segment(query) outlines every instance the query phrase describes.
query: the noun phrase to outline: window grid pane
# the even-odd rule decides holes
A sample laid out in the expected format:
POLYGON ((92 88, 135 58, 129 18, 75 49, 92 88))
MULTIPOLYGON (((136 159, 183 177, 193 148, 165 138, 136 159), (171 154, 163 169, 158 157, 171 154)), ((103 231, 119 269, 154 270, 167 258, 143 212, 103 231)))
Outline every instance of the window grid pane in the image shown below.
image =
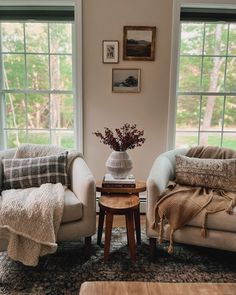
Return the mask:
POLYGON ((235 46, 236 26, 232 23, 212 23, 202 22, 196 23, 186 22, 182 22, 181 27, 181 35, 179 75, 176 121, 176 147, 183 146, 191 146, 199 144, 205 144, 231 147, 236 149, 236 141, 232 140, 236 138, 236 106, 235 108, 236 96, 236 53, 235 46), (200 97, 200 100, 190 100, 194 97, 200 97), (194 34, 195 38, 189 38, 194 34), (200 122, 197 127, 196 121, 200 122))
POLYGON ((72 74, 72 23, 40 23, 20 22, 10 26, 13 33, 17 31, 18 36, 16 39, 19 44, 14 44, 14 37, 6 32, 7 24, 0 23, 1 29, 1 39, 5 41, 1 43, 1 59, 3 62, 0 85, 1 86, 5 121, 3 127, 5 135, 7 147, 15 147, 24 142, 53 144, 57 144, 69 148, 75 148, 73 115, 73 105, 74 97, 72 83, 73 79, 72 74), (55 70, 54 83, 52 83, 52 68, 55 70), (50 37, 53 31, 57 30, 57 35, 50 37), (52 107, 52 97, 57 97, 57 100, 54 99, 54 104, 52 107), (52 108, 54 111, 54 122, 52 119, 52 108), (52 57, 57 57, 54 63, 52 57), (60 30, 64 33, 60 35, 60 30), (35 30, 39 33, 34 34, 35 30), (53 43, 54 48, 51 47, 53 43))

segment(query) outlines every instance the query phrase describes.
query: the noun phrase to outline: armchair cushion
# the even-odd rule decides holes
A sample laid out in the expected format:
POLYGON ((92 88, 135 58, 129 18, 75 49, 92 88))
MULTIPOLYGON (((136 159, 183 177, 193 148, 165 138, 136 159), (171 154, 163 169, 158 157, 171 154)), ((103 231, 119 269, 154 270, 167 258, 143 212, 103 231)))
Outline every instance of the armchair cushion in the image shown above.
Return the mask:
POLYGON ((67 174, 66 170, 67 162, 67 151, 59 155, 41 157, 31 158, 23 158, 3 159, 3 182, 4 189, 13 189, 34 187, 38 187, 42 184, 47 183, 60 183, 67 186, 67 174))
MULTIPOLYGON (((232 214, 228 214, 228 213, 224 211, 213 213, 215 214, 208 214, 206 221, 206 228, 209 230, 214 230, 232 232, 236 233, 236 206, 234 206, 232 212, 232 214)), ((200 228, 202 227, 202 221, 204 217, 204 212, 199 212, 201 213, 197 215, 186 224, 188 225, 200 228)))
POLYGON ((236 192, 236 158, 232 159, 205 159, 193 158, 185 156, 180 155, 176 155, 176 182, 183 185, 196 186, 201 186, 210 188, 236 192))
POLYGON ((62 223, 77 221, 83 218, 83 207, 82 203, 78 198, 71 190, 67 189, 65 190, 64 205, 64 209, 62 219, 62 223))

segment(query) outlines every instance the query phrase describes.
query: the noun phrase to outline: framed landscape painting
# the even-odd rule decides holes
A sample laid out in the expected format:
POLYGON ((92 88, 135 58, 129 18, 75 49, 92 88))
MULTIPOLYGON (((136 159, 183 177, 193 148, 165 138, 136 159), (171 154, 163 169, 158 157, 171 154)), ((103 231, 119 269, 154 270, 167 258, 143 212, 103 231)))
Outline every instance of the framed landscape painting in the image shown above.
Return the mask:
POLYGON ((103 63, 118 63, 119 61, 119 41, 107 40, 103 40, 103 63))
POLYGON ((124 26, 124 30, 123 51, 123 59, 126 60, 142 60, 146 61, 150 60, 150 61, 155 59, 155 47, 156 31, 156 27, 142 26, 124 26))
POLYGON ((140 74, 141 70, 139 69, 127 69, 115 68, 117 69, 112 69, 112 92, 135 93, 140 91, 140 74))

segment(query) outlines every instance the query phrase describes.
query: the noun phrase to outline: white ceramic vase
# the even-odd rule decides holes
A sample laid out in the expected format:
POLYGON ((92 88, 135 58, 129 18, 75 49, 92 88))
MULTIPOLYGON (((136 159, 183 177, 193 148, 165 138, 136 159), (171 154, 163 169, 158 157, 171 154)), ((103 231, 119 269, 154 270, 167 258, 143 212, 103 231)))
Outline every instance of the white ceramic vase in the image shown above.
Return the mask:
POLYGON ((106 166, 109 174, 110 173, 114 178, 126 178, 129 174, 133 167, 132 161, 131 160, 127 152, 125 151, 112 151, 106 162, 106 166))

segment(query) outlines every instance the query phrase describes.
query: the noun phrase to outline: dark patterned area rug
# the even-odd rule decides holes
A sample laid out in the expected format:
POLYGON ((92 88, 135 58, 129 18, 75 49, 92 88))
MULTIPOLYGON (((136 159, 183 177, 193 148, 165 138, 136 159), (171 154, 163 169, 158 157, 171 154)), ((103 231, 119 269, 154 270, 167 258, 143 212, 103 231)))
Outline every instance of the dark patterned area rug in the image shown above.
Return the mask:
POLYGON ((8 258, 5 252, 0 254, 0 294, 20 294, 24 295, 31 294, 37 295, 42 294, 51 294, 55 295, 66 294, 78 294, 82 282, 95 280, 100 281, 104 280, 125 281, 176 282, 236 282, 236 253, 183 245, 175 245, 175 250, 173 255, 168 255, 167 250, 168 243, 158 247, 157 256, 153 263, 149 258, 149 250, 148 241, 143 230, 142 235, 142 245, 138 246, 137 252, 138 258, 135 264, 130 261, 126 243, 126 231, 122 228, 116 228, 113 231, 110 261, 105 264, 103 260, 103 248, 96 245, 96 236, 93 240, 92 255, 88 261, 84 257, 82 243, 64 243, 60 245, 57 253, 46 257, 41 258, 39 265, 34 268, 25 266, 8 258))

